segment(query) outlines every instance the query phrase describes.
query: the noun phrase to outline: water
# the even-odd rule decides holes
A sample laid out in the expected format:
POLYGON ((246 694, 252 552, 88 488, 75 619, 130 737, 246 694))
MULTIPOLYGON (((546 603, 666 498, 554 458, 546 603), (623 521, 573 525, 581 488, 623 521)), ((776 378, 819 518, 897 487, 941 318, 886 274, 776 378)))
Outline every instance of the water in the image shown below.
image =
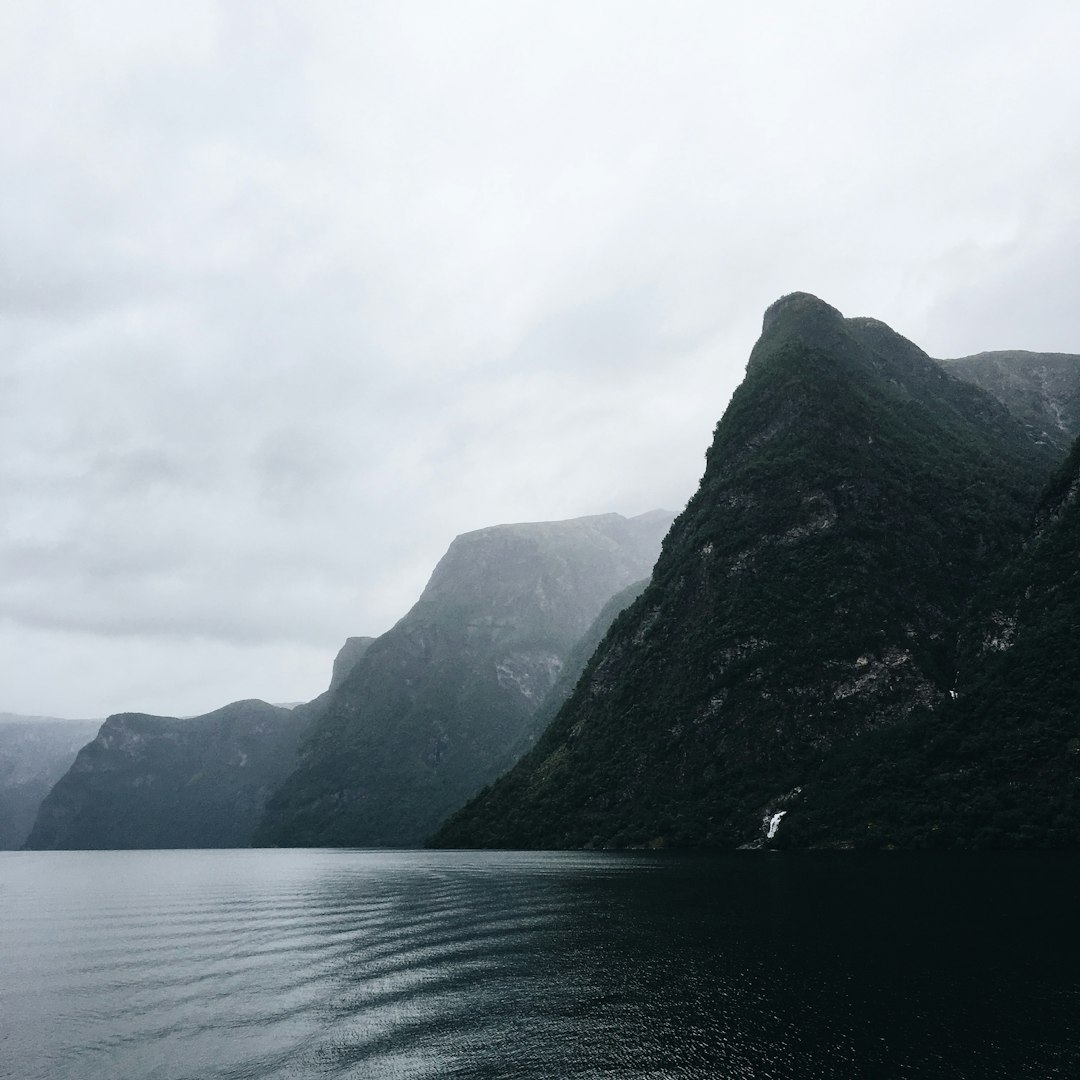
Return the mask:
POLYGON ((251 1078, 636 1078, 1007 1078, 1080 1077, 1080 947, 1077 934, 1080 861, 1049 856, 949 857, 747 854, 706 858, 642 855, 296 851, 0 853, 0 1076, 20 1080, 203 1080, 251 1078))

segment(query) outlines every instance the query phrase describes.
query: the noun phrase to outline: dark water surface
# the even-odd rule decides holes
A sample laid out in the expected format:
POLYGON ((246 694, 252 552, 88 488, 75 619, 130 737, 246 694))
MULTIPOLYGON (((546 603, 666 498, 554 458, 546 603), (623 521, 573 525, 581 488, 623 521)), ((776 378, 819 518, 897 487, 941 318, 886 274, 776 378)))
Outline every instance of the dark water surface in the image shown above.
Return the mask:
POLYGON ((216 1078, 643 1078, 1080 1077, 1080 860, 1057 856, 819 856, 757 853, 712 857, 625 855, 312 851, 0 853, 0 1076, 28 1080, 212 1080, 216 1078))

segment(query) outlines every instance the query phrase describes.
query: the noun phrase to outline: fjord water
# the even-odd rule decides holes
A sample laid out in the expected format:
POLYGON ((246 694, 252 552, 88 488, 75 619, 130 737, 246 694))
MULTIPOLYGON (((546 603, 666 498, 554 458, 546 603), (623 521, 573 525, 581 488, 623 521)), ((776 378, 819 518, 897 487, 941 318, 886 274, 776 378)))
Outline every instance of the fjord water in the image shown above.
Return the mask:
POLYGON ((1080 981, 1076 921, 1080 869, 1075 858, 1048 855, 874 856, 753 853, 723 856, 242 850, 0 854, 0 1076, 26 1080, 178 1080, 182 1078, 588 1078, 1073 1077, 1080 1074, 1080 981))

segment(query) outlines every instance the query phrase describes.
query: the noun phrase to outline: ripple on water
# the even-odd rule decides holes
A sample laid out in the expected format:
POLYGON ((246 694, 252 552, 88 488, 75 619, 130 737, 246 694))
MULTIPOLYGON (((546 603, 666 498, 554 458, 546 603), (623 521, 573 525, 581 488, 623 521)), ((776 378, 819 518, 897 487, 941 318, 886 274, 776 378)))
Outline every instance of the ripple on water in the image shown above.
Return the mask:
POLYGON ((440 1077, 753 1078, 846 1077, 875 1074, 1054 1078, 1078 1075, 1080 986, 1072 928, 1080 872, 1067 861, 885 861, 526 854, 265 851, 195 852, 12 853, 0 855, 0 1076, 21 1080, 229 1080, 340 1077, 406 1080, 440 1077))

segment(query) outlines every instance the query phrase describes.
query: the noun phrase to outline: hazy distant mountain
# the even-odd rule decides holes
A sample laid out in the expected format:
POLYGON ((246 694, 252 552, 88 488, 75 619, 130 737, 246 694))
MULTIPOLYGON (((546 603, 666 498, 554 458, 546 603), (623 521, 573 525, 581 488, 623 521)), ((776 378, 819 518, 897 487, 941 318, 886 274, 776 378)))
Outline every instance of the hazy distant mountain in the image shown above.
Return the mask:
POLYGON ((1035 438, 1044 440, 1064 454, 1080 432, 1080 355, 1072 354, 1002 351, 982 353, 962 358, 939 361, 951 373, 986 390, 1000 401, 1025 425, 1035 438))
POLYGON ((17 849, 26 840, 41 802, 74 760, 80 748, 95 737, 101 720, 73 720, 0 713, 0 849, 17 849))
POLYGON ((972 597, 1023 541, 1039 489, 1061 457, 1039 426, 1021 422, 988 393, 951 375, 905 338, 873 319, 850 319, 808 294, 792 294, 770 307, 742 383, 717 427, 699 490, 670 531, 648 588, 615 622, 568 700, 525 760, 447 823, 435 841, 443 845, 523 847, 774 844, 794 835, 802 793, 814 791, 837 756, 883 729, 899 730, 952 700, 961 655, 957 644, 972 597))
MULTIPOLYGON (((267 798, 296 765, 299 741, 328 698, 328 691, 311 702, 271 705, 255 700, 237 702, 203 716, 179 718, 123 713, 90 724, 80 745, 87 744, 76 760, 77 745, 52 777, 35 806, 20 837, 31 848, 73 848, 77 849, 238 847, 248 845, 267 798)), ((344 679, 373 638, 349 637, 333 662, 333 680, 344 679)))
POLYGON ((304 709, 283 709, 258 701, 240 701, 203 716, 183 719, 129 713, 110 716, 42 803, 26 845, 30 849, 73 849, 223 847, 246 846, 269 794, 295 764, 298 743, 309 722, 304 709))
POLYGON ((496 526, 459 536, 442 559, 417 604, 395 627, 371 644, 349 674, 332 691, 306 745, 301 765, 270 801, 257 843, 288 845, 415 845, 452 810, 511 765, 536 734, 536 718, 567 664, 571 651, 615 593, 648 575, 673 515, 658 511, 630 519, 613 514, 556 522, 496 526))
POLYGON ((376 639, 372 637, 360 636, 348 637, 338 653, 333 665, 332 676, 329 691, 334 691, 347 677, 355 665, 363 656, 369 647, 376 639))

